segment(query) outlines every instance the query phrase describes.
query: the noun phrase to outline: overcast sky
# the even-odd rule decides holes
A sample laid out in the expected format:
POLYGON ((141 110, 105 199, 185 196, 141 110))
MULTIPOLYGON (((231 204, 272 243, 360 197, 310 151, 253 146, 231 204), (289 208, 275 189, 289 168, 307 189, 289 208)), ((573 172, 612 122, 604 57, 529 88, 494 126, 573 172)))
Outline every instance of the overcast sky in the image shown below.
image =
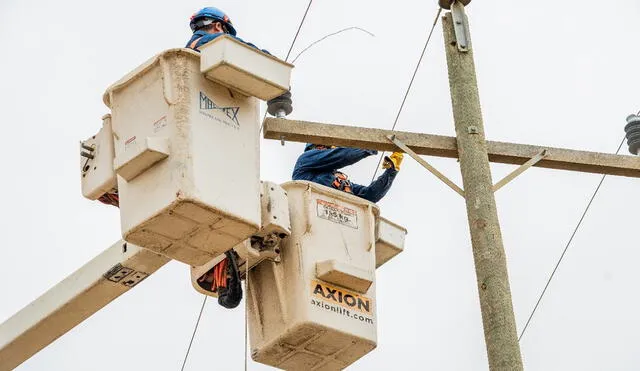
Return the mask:
MULTIPOLYGON (((121 237, 118 210, 81 197, 77 141, 97 133, 107 109, 102 102, 102 93, 113 82, 163 49, 183 46, 190 36, 188 17, 201 6, 216 5, 230 14, 240 36, 284 58, 308 2, 302 0, 140 1, 115 0, 94 5, 82 1, 5 0, 0 3, 0 112, 3 131, 0 155, 3 171, 0 192, 3 196, 0 259, 0 322, 5 320, 121 237)), ((639 33, 640 3, 636 0, 563 2, 551 1, 473 1, 469 9, 486 134, 489 139, 614 153, 624 133, 625 116, 640 109, 639 33)), ((351 370, 484 370, 488 368, 464 201, 408 157, 392 191, 380 204, 383 215, 409 229, 405 252, 377 272, 378 348, 353 365, 351 370)), ((636 225, 640 180, 608 176, 520 345, 527 370, 640 370, 640 297, 636 225)), ((437 9, 436 1, 323 0, 314 2, 292 55, 320 37, 346 27, 358 25, 376 36, 353 30, 320 43, 297 60, 292 82, 295 110, 290 118, 390 129, 437 9)), ((19 370, 179 370, 203 298, 190 287, 188 266, 174 261, 23 364, 19 370)), ((508 262, 517 325, 520 331, 601 176, 533 168, 496 194, 508 262)), ((439 23, 397 127, 401 130, 454 135, 441 27, 439 23)), ((244 308, 228 311, 211 300, 206 306, 186 370, 244 370, 244 308)), ((286 182, 303 144, 262 141, 261 179, 286 182)), ((378 160, 371 158, 347 169, 354 181, 367 183, 378 160)), ((455 160, 427 158, 436 167, 461 185, 460 170, 455 160)), ((493 165, 494 181, 509 173, 513 166, 493 165)), ((249 361, 249 370, 268 370, 266 366, 249 361)))

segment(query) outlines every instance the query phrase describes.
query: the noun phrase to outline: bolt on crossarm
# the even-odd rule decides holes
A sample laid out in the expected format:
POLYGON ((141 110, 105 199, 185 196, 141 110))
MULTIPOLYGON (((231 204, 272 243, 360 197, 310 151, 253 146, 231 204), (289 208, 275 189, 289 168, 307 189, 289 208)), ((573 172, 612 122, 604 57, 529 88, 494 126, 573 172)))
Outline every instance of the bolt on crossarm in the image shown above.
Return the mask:
POLYGON ((451 5, 451 12, 444 16, 443 23, 446 53, 457 142, 471 237, 489 366, 491 370, 523 370, 523 365, 517 335, 505 255, 496 207, 478 92, 474 61, 467 20, 462 2, 456 1, 451 5))

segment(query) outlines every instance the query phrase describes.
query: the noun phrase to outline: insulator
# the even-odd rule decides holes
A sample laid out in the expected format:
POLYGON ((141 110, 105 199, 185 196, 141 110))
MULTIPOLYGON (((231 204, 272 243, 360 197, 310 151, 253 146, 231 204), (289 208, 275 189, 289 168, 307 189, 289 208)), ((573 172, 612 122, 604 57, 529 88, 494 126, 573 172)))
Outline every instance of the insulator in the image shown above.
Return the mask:
POLYGON ((638 155, 638 151, 640 148, 640 116, 635 114, 631 114, 626 118, 627 124, 624 129, 626 133, 626 137, 629 148, 629 152, 635 155, 638 155))
POLYGON ((293 111, 291 95, 290 90, 282 95, 273 99, 272 99, 267 102, 267 110, 270 115, 275 116, 280 118, 284 116, 288 115, 293 111))

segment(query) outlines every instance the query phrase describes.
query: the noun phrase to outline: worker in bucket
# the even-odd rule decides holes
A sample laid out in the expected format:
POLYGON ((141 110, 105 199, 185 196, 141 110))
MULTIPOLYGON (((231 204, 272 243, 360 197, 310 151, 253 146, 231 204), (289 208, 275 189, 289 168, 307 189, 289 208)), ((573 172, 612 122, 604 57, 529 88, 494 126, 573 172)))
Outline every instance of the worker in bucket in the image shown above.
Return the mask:
POLYGON ((368 186, 359 185, 351 182, 346 175, 338 170, 355 163, 369 156, 378 154, 376 150, 369 150, 343 147, 327 146, 319 144, 307 144, 304 151, 299 157, 295 165, 292 176, 292 180, 306 180, 347 192, 375 203, 382 199, 390 188, 400 168, 404 153, 395 152, 385 157, 382 167, 386 171, 368 186))
POLYGON ((267 50, 257 48, 254 44, 245 41, 236 36, 237 33, 230 19, 224 12, 217 8, 213 7, 206 7, 191 15, 190 25, 193 35, 187 43, 185 47, 198 51, 201 46, 209 42, 222 35, 226 34, 250 46, 269 54, 267 50))
MULTIPOLYGON (((186 47, 199 52, 200 47, 222 35, 228 35, 242 42, 267 54, 271 55, 266 49, 260 49, 252 43, 247 42, 236 36, 237 32, 230 19, 224 12, 217 8, 213 7, 206 7, 191 15, 190 25, 193 35, 187 43, 186 47)), ((285 116, 289 114, 293 111, 291 96, 291 92, 288 91, 283 94, 270 100, 267 103, 268 111, 271 115, 278 116, 282 111, 285 116)))
MULTIPOLYGON (((229 309, 237 307, 241 302, 243 295, 239 271, 238 254, 232 249, 225 252, 225 258, 210 269, 197 280, 199 286, 205 290, 215 293, 218 297, 218 303, 222 306, 229 309)), ((223 11, 214 7, 205 7, 191 16, 190 25, 193 35, 187 43, 186 47, 200 52, 199 48, 209 42, 223 35, 227 35, 265 53, 270 54, 267 50, 260 49, 253 44, 245 41, 236 36, 237 32, 230 19, 223 11)), ((268 101, 269 110, 280 109, 284 104, 286 112, 291 112, 291 93, 287 92, 281 96, 268 101)))

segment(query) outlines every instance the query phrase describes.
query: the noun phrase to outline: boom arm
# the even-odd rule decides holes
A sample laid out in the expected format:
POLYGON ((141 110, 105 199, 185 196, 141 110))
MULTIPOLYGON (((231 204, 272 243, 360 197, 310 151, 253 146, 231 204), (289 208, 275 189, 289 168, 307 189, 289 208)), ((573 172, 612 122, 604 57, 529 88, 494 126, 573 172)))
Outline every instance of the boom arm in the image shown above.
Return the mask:
POLYGON ((16 367, 99 310, 135 286, 141 281, 167 263, 170 259, 120 240, 0 325, 0 371, 11 370, 16 367))

